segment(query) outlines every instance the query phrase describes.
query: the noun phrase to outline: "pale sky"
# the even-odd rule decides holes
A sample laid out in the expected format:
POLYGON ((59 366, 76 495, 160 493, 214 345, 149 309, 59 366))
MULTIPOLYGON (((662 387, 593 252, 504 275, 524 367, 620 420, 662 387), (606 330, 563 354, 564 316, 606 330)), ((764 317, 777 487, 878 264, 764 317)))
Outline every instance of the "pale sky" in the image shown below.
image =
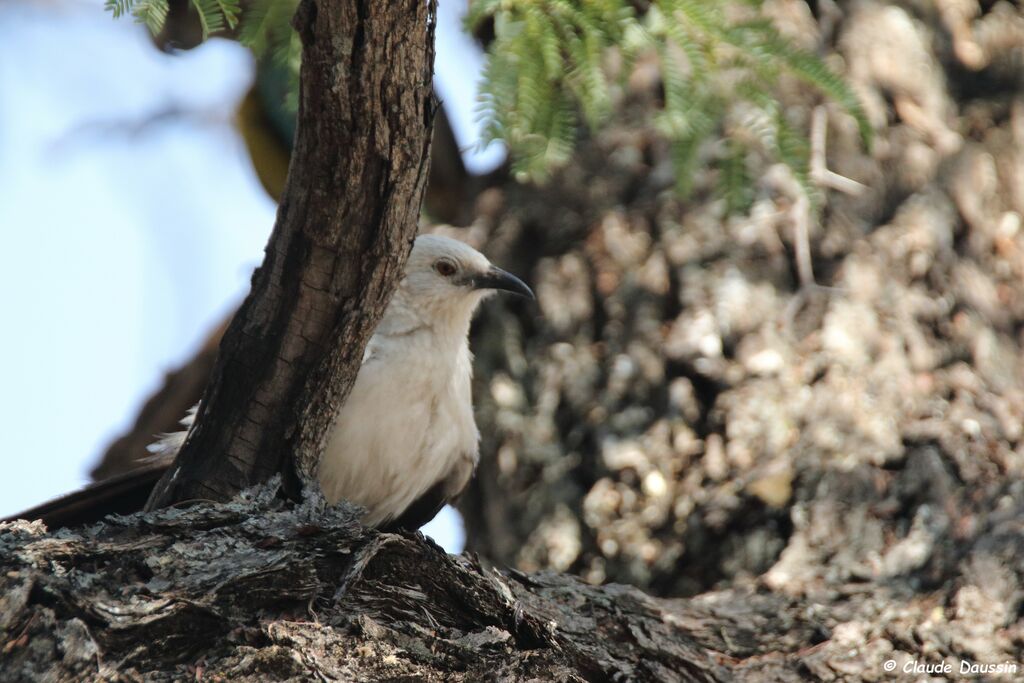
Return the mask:
MULTIPOLYGON (((0 515, 10 514, 87 483, 87 471, 109 443, 130 425, 142 401, 161 384, 163 374, 187 360, 207 334, 243 297, 273 224, 276 207, 259 186, 241 140, 229 123, 233 108, 251 81, 252 56, 230 41, 213 40, 194 50, 170 56, 154 50, 143 28, 125 20, 114 21, 97 0, 58 0, 48 3, 10 0, 0 4, 0 327, 0 456, 6 465, 0 483, 0 515)), ((459 30, 460 0, 442 0, 439 16, 437 85, 471 169, 482 173, 500 163, 505 153, 497 144, 478 152, 473 102, 482 56, 459 30)), ((425 530, 451 552, 462 548, 462 530, 456 513, 449 511, 425 530)))

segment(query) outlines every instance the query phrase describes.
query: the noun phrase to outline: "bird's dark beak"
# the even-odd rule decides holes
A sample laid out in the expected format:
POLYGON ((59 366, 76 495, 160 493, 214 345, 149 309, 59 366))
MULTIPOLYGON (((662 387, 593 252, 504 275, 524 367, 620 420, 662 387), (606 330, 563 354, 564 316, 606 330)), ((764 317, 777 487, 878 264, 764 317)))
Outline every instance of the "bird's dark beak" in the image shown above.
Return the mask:
POLYGON ((535 299, 534 293, 523 281, 514 275, 492 265, 487 272, 472 278, 472 285, 474 289, 489 289, 506 291, 530 299, 535 299))

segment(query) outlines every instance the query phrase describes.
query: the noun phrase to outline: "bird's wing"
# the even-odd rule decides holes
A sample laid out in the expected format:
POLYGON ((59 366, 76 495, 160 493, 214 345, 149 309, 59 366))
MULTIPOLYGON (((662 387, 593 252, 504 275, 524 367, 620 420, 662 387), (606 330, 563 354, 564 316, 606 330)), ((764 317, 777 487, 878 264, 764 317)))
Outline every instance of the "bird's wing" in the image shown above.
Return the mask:
POLYGON ((446 476, 439 480, 409 506, 396 518, 381 525, 380 530, 393 533, 402 530, 417 530, 432 520, 445 505, 456 500, 465 488, 469 481, 475 468, 474 459, 468 456, 459 459, 446 476))
POLYGON ((142 458, 143 461, 161 461, 168 467, 182 446, 195 421, 199 406, 197 402, 179 422, 185 429, 174 432, 157 434, 157 441, 147 447, 150 456, 142 458))

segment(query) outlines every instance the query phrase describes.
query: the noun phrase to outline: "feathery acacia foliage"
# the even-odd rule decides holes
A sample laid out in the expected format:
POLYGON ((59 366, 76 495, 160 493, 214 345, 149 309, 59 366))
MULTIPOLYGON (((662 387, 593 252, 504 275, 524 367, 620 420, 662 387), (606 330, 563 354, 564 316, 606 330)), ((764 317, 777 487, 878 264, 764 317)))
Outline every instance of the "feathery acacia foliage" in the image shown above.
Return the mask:
MULTIPOLYGON (((239 0, 188 0, 190 9, 195 13, 201 29, 203 41, 214 34, 228 34, 250 49, 259 60, 271 60, 274 79, 285 83, 284 105, 287 110, 294 112, 297 106, 298 75, 301 58, 301 44, 290 24, 299 0, 249 0, 243 13, 239 0)), ((105 7, 116 19, 130 14, 138 23, 144 24, 155 36, 163 30, 168 15, 170 0, 105 0, 105 7)))
MULTIPOLYGON (((279 61, 282 65, 294 63, 296 72, 300 55, 300 47, 289 22, 297 7, 297 0, 252 0, 248 2, 243 16, 240 0, 188 0, 190 9, 195 15, 200 26, 204 40, 214 34, 238 31, 235 36, 240 42, 253 50, 257 57, 267 56, 279 61)), ((170 8, 170 0, 105 0, 105 9, 111 12, 114 18, 130 15, 139 23, 144 24, 155 36, 163 30, 170 8)))
MULTIPOLYGON (((201 27, 203 39, 220 32, 235 29, 241 12, 240 0, 189 0, 190 6, 196 13, 201 27)), ((137 22, 145 25, 154 34, 160 33, 165 25, 169 10, 169 0, 106 0, 105 9, 111 12, 115 18, 131 14, 137 22)))
MULTIPOLYGON (((627 0, 471 0, 465 23, 469 31, 493 20, 495 40, 489 47, 479 102, 486 142, 501 140, 509 146, 517 179, 541 182, 570 159, 582 128, 598 129, 616 105, 615 91, 638 58, 656 55, 660 69, 664 103, 651 122, 671 144, 679 191, 689 193, 699 163, 718 165, 719 188, 732 210, 742 210, 751 202, 750 154, 787 164, 810 193, 807 134, 780 106, 774 90, 783 74, 799 79, 834 101, 855 118, 865 144, 870 144, 871 128, 854 92, 816 55, 799 49, 782 37, 761 12, 756 0, 652 0, 641 13, 627 0), (608 66, 608 55, 614 51, 620 56, 616 77, 608 66)), ((199 18, 204 36, 229 31, 259 58, 272 60, 276 69, 290 76, 288 107, 294 110, 301 46, 289 23, 298 0, 250 0, 243 14, 238 0, 188 0, 199 18)), ((105 0, 114 17, 130 14, 157 34, 166 22, 169 0, 105 0)))
POLYGON ((253 51, 257 58, 271 58, 279 67, 288 67, 297 78, 301 57, 301 42, 289 23, 298 5, 298 0, 251 0, 243 17, 238 35, 238 40, 253 51))
POLYGON ((679 190, 689 192, 698 161, 720 165, 719 186, 732 209, 744 209, 751 197, 747 157, 753 151, 789 165, 805 187, 808 183, 808 146, 806 138, 781 109, 773 91, 784 73, 793 76, 816 88, 855 117, 865 144, 870 144, 871 129, 859 102, 843 79, 833 73, 819 57, 789 44, 760 13, 760 3, 719 0, 653 0, 641 15, 627 0, 474 0, 465 24, 471 31, 490 18, 494 23, 495 42, 490 47, 480 101, 487 140, 503 140, 512 150, 515 171, 519 178, 540 181, 570 157, 582 124, 595 129, 613 107, 610 95, 615 83, 604 63, 609 50, 617 50, 623 63, 620 80, 639 56, 657 55, 665 98, 652 123, 671 142, 679 190), (726 143, 708 150, 721 132, 726 143))

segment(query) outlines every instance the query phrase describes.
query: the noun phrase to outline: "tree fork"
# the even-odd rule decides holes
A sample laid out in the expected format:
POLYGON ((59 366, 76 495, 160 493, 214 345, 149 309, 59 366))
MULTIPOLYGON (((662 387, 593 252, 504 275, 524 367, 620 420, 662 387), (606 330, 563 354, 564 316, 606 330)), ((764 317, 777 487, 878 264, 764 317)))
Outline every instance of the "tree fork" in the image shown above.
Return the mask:
POLYGON ((227 330, 193 430, 173 464, 155 488, 146 507, 151 509, 190 499, 226 500, 242 489, 283 473, 288 493, 294 496, 313 473, 334 415, 345 400, 361 364, 364 349, 395 288, 414 238, 427 177, 432 124, 437 105, 432 94, 436 1, 302 0, 292 22, 303 43, 297 132, 288 178, 263 263, 253 275, 251 291, 227 330))

